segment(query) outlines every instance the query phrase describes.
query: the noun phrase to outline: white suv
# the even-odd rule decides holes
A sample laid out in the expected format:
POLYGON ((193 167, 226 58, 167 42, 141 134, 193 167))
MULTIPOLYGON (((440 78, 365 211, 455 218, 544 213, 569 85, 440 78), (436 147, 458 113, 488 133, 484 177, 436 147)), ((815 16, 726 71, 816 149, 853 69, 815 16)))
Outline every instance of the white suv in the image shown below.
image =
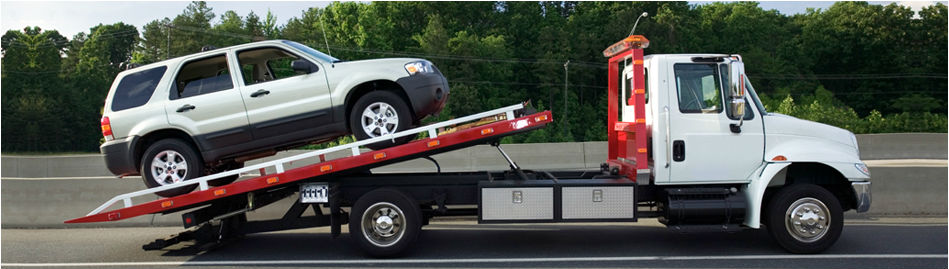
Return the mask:
MULTIPOLYGON (((142 66, 117 74, 106 100, 101 125, 106 142, 100 148, 110 172, 120 176, 141 174, 147 187, 157 187, 220 171, 241 167, 246 160, 272 155, 276 151, 329 140, 348 134, 354 134, 357 139, 365 139, 411 128, 426 116, 439 112, 444 107, 449 91, 447 79, 427 60, 400 58, 344 62, 298 43, 284 40, 271 40, 212 50, 142 66)), ((158 194, 167 197, 190 192, 193 186, 188 188, 165 191, 158 194)), ((212 182, 213 185, 223 185, 234 181, 235 177, 212 182)), ((369 146, 376 149, 393 145, 387 142, 369 146)))

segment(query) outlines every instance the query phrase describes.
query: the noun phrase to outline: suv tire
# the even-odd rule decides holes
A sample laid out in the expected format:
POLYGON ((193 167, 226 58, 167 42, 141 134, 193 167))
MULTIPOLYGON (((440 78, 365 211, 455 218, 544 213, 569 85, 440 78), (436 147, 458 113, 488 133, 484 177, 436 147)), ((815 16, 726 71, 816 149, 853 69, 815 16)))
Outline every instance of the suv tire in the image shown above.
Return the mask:
MULTIPOLYGON (((373 91, 364 95, 357 100, 350 112, 349 124, 351 129, 357 140, 365 140, 409 129, 411 128, 412 116, 406 102, 396 94, 390 91, 373 91)), ((368 148, 376 150, 406 143, 415 138, 412 136, 408 136, 389 141, 380 142, 367 145, 368 148)))
MULTIPOLYGON (((192 146, 178 139, 169 138, 160 140, 150 145, 143 155, 141 160, 140 171, 145 184, 149 188, 153 188, 180 182, 201 176, 204 167, 202 160, 192 146)), ((171 197, 191 192, 197 185, 191 185, 158 192, 156 194, 163 197, 171 197)))

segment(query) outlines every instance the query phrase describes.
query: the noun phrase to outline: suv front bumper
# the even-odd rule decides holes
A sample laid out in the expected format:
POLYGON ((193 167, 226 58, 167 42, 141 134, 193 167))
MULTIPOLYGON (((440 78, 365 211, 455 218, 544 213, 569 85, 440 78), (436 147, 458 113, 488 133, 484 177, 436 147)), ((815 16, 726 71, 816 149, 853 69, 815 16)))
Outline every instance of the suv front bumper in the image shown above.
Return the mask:
POLYGON ((447 80, 439 71, 431 74, 417 74, 401 78, 396 81, 405 91, 417 119, 436 113, 442 110, 446 103, 449 93, 449 88, 447 80))
POLYGON ((137 141, 137 137, 133 136, 124 139, 109 141, 100 146, 100 152, 103 154, 106 166, 114 175, 121 176, 135 175, 139 174, 136 168, 132 154, 134 145, 137 141))
POLYGON ((868 181, 864 182, 852 182, 852 187, 854 191, 856 198, 856 203, 855 208, 856 212, 861 213, 868 211, 870 207, 872 201, 871 188, 871 182, 868 181))

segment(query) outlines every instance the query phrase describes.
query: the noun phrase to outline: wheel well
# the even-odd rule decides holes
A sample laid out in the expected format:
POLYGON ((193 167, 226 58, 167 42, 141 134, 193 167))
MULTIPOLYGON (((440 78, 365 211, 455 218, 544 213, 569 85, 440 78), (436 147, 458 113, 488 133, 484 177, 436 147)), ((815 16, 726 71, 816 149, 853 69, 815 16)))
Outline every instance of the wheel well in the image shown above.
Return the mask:
POLYGON ((141 171, 141 160, 143 152, 153 143, 162 139, 169 138, 178 138, 193 147, 198 152, 199 158, 201 155, 200 150, 193 138, 183 131, 176 129, 161 129, 149 133, 141 137, 135 145, 133 152, 134 163, 137 171, 141 171))
MULTIPOLYGON (((368 93, 377 90, 383 90, 395 93, 406 102, 413 118, 413 122, 417 120, 415 116, 415 111, 413 106, 404 89, 398 84, 392 81, 386 80, 376 80, 362 83, 350 90, 345 100, 345 117, 344 119, 347 123, 351 115, 351 111, 355 103, 359 98, 368 93)), ((347 129, 349 129, 349 124, 346 124, 347 129)))
POLYGON ((844 210, 854 209, 856 199, 849 181, 837 170, 825 164, 819 163, 792 163, 782 172, 785 176, 783 185, 768 186, 763 201, 770 202, 770 198, 778 189, 795 184, 814 184, 823 187, 832 193, 838 200, 844 210))

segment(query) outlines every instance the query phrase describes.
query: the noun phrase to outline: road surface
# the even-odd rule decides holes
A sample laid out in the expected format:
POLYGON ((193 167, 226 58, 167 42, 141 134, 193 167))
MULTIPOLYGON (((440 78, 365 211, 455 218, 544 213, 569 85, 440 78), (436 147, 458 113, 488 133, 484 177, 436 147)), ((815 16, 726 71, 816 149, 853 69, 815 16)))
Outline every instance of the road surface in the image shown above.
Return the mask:
POLYGON ((698 233, 682 234, 663 227, 651 219, 637 223, 478 225, 473 221, 440 221, 426 227, 419 240, 405 256, 397 259, 375 259, 367 257, 351 243, 347 233, 336 239, 330 238, 327 227, 250 235, 241 240, 207 252, 199 251, 189 243, 158 251, 143 251, 140 246, 154 239, 178 232, 180 228, 162 227, 80 229, 2 229, 2 268, 40 267, 91 268, 161 268, 177 266, 262 268, 285 267, 359 268, 368 267, 420 268, 425 267, 482 268, 515 267, 560 268, 586 267, 687 268, 947 268, 947 229, 945 217, 928 219, 848 220, 841 238, 831 249, 820 255, 792 255, 785 252, 772 241, 765 230, 747 230, 735 233, 698 233))

